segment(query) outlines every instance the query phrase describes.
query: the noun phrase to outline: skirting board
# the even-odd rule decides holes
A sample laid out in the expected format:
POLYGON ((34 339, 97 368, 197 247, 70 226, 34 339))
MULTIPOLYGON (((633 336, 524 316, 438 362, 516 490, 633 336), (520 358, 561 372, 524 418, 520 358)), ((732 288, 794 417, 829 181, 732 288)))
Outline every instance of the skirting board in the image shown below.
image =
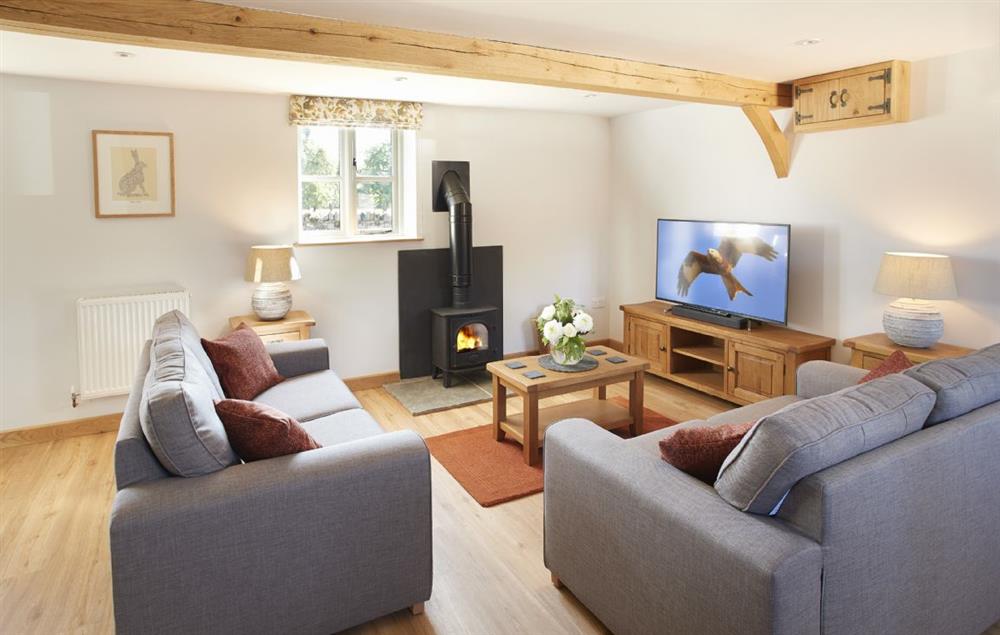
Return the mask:
MULTIPOLYGON (((21 428, 0 432, 0 449, 29 444, 47 442, 79 436, 117 431, 123 413, 114 413, 87 418, 21 428)), ((360 391, 378 388, 385 384, 400 381, 400 375, 398 370, 348 378, 343 381, 351 391, 360 391)), ((610 339, 599 339, 586 342, 588 346, 604 345, 622 352, 623 346, 621 342, 610 339)), ((541 354, 540 350, 506 353, 503 358, 508 359, 537 354, 541 354)))
POLYGON ((112 432, 118 429, 122 413, 108 414, 50 424, 19 428, 0 432, 0 449, 29 444, 47 442, 73 437, 106 432, 112 432))

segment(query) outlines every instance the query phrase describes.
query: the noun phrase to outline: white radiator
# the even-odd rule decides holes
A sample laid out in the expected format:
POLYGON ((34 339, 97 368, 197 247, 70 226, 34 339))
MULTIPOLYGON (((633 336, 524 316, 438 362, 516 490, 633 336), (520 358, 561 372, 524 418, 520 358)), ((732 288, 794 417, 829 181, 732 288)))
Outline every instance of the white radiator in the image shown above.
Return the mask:
POLYGON ((127 394, 131 387, 144 343, 151 335, 154 322, 161 315, 175 309, 189 314, 189 294, 186 290, 136 295, 94 298, 82 298, 77 301, 78 353, 80 387, 74 394, 74 406, 77 398, 88 399, 127 394))

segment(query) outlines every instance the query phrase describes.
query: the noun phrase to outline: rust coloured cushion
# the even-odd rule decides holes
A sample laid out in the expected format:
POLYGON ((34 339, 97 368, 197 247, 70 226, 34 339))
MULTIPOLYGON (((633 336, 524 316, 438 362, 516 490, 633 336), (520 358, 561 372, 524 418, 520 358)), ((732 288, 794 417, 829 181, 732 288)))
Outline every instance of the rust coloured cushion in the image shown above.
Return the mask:
POLYGON ((251 400, 261 393, 284 380, 278 373, 271 358, 258 334, 245 324, 241 324, 238 328, 224 337, 214 341, 202 339, 202 344, 218 376, 226 397, 232 399, 251 400))
POLYGON ((860 384, 882 377, 893 374, 898 373, 911 368, 913 364, 902 351, 897 350, 885 359, 858 382, 860 384))
POLYGON ((228 436, 230 443, 239 457, 248 462, 265 459, 316 449, 322 447, 295 419, 276 409, 256 402, 233 399, 227 399, 215 402, 215 407, 228 436))
POLYGON ((659 442, 661 455, 664 460, 677 468, 709 484, 714 482, 725 459, 756 422, 741 423, 707 427, 681 428, 659 442))

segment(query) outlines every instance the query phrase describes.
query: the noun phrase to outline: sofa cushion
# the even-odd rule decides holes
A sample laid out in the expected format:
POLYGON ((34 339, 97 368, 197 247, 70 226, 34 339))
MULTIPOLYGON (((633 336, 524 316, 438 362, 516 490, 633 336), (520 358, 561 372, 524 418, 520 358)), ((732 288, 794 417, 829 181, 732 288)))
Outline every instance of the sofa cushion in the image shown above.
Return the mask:
POLYGON ((857 382, 863 383, 892 374, 899 373, 911 368, 913 364, 902 350, 896 350, 857 382))
POLYGON ((245 323, 241 323, 235 330, 218 340, 213 341, 202 339, 202 343, 219 377, 226 396, 232 399, 251 400, 264 391, 279 383, 284 379, 278 372, 259 335, 245 323))
POLYGON ((706 422, 710 425, 737 424, 749 421, 756 421, 765 416, 776 412, 802 400, 794 395, 784 395, 725 411, 708 418, 706 422))
POLYGON ((744 511, 762 514, 772 513, 792 486, 802 478, 921 429, 935 402, 934 392, 922 384, 900 373, 847 388, 837 392, 796 403, 760 420, 726 459, 715 484, 716 490, 727 502, 744 511))
POLYGON ((683 428, 670 433, 659 442, 662 457, 666 462, 706 483, 713 483, 725 459, 755 423, 751 421, 738 424, 724 424, 716 426, 683 428))
POLYGON ((333 371, 325 370, 289 378, 257 396, 254 400, 276 408, 302 422, 345 410, 361 408, 360 404, 348 388, 333 371))
POLYGON ((369 413, 361 409, 351 409, 302 423, 302 427, 314 438, 324 446, 329 446, 383 434, 384 431, 369 413))
POLYGON ((186 328, 179 312, 171 312, 158 319, 154 326, 150 344, 150 361, 139 405, 139 423, 151 449, 165 469, 176 476, 196 476, 210 473, 240 462, 229 443, 224 427, 214 408, 214 400, 223 397, 199 359, 196 350, 201 348, 197 342, 183 336, 182 331, 186 328))
POLYGON ((913 378, 932 389, 937 395, 936 404, 925 424, 930 426, 956 417, 993 402, 1000 400, 1000 344, 995 344, 972 354, 958 358, 936 360, 922 364, 905 371, 905 375, 913 378))
POLYGON ((215 402, 216 410, 222 420, 231 444, 236 452, 243 460, 248 462, 283 456, 315 449, 322 447, 295 419, 272 407, 251 401, 227 399, 215 402))

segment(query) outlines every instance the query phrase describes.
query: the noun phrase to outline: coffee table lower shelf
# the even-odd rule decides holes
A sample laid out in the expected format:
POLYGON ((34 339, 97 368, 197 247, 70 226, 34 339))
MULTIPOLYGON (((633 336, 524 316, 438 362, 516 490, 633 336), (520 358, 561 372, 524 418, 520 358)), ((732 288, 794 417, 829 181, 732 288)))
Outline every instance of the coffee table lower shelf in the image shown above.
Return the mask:
MULTIPOLYGON (((559 421, 572 418, 581 418, 589 420, 606 429, 614 429, 632 425, 633 419, 628 409, 606 400, 598 399, 586 399, 539 409, 539 445, 543 445, 546 428, 559 421)), ((524 443, 523 435, 524 419, 522 414, 511 414, 499 423, 501 430, 522 444, 524 443)))

